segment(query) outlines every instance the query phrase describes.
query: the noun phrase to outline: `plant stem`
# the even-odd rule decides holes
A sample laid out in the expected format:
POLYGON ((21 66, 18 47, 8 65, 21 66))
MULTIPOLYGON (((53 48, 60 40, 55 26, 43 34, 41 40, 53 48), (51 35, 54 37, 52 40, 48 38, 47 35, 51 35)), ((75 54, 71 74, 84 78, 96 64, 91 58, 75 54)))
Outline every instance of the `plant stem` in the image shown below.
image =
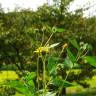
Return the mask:
POLYGON ((66 81, 67 77, 68 79, 69 73, 72 71, 70 70, 74 67, 72 67, 67 74, 63 82, 62 86, 61 86, 59 91, 58 96, 60 96, 61 91, 62 91, 64 85, 64 81, 66 81))
POLYGON ((54 33, 52 33, 47 41, 44 46, 46 46, 50 40, 54 33))
POLYGON ((44 39, 44 31, 43 33, 42 38, 41 47, 43 45, 44 39))
POLYGON ((48 54, 45 54, 45 58, 44 59, 42 55, 43 68, 43 96, 46 96, 46 55, 48 54))
POLYGON ((38 54, 37 63, 37 88, 38 96, 39 96, 39 56, 38 54))
POLYGON ((59 59, 62 54, 64 50, 64 47, 63 47, 58 57, 59 57, 59 59))
POLYGON ((79 51, 76 58, 77 60, 75 61, 78 61, 81 57, 86 55, 88 53, 86 52, 83 56, 83 54, 85 50, 83 50, 83 51, 79 53, 79 51))
POLYGON ((46 71, 45 67, 46 69, 45 65, 45 61, 44 60, 43 67, 43 79, 44 87, 43 85, 44 89, 44 96, 46 95, 46 71))

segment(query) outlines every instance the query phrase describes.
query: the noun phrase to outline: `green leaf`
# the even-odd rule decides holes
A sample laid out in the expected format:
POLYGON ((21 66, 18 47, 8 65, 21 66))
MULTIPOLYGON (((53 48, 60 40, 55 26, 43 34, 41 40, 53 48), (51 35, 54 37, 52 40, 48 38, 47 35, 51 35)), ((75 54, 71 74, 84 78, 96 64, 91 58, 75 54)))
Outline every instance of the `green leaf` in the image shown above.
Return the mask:
POLYGON ((32 80, 35 76, 36 78, 36 72, 30 72, 32 73, 28 73, 27 76, 24 77, 27 81, 32 80))
POLYGON ((66 57, 64 60, 64 64, 63 62, 65 68, 72 68, 73 67, 73 63, 72 62, 69 58, 70 57, 66 57))
POLYGON ((59 28, 53 27, 52 30, 53 33, 59 32, 62 33, 60 32, 64 32, 66 31, 62 28, 59 28))
POLYGON ((48 70, 51 75, 53 73, 54 75, 57 65, 58 58, 54 57, 49 57, 48 60, 48 70))
POLYGON ((28 90, 26 86, 25 88, 25 86, 22 82, 16 80, 8 82, 9 87, 14 88, 21 93, 24 94, 28 93, 28 90))
POLYGON ((35 86, 33 80, 29 80, 31 81, 28 81, 28 85, 31 87, 35 88, 35 86))
POLYGON ((35 94, 34 89, 35 91, 35 86, 33 80, 31 80, 27 82, 28 81, 22 81, 14 80, 9 82, 8 81, 7 86, 8 86, 15 89, 19 92, 25 95, 26 96, 35 96, 32 94, 35 94), (31 87, 31 91, 30 89, 31 87), (28 84, 29 84, 29 85, 28 86, 28 84))
POLYGON ((94 67, 96 67, 96 57, 90 56, 85 56, 84 59, 85 61, 94 67))
POLYGON ((61 33, 62 32, 66 31, 62 28, 57 28, 56 31, 61 33))
POLYGON ((55 78, 52 80, 52 84, 58 87, 62 86, 62 84, 64 88, 74 86, 74 84, 64 80, 60 78, 55 78))
POLYGON ((80 70, 80 64, 76 63, 75 62, 73 68, 77 68, 78 69, 79 68, 80 70))
POLYGON ((77 39, 69 39, 69 41, 75 48, 79 50, 80 48, 76 40, 77 39))
POLYGON ((67 54, 69 58, 73 63, 76 62, 76 59, 73 54, 70 50, 70 49, 67 48, 66 51, 67 49, 67 54))

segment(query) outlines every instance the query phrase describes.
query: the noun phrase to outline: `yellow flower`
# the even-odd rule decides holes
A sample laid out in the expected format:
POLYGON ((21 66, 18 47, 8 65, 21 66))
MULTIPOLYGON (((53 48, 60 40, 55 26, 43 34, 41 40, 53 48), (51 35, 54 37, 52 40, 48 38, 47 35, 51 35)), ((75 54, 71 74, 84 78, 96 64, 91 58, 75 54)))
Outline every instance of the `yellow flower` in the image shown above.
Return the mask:
POLYGON ((33 52, 37 53, 41 53, 44 52, 48 53, 49 51, 49 47, 38 47, 40 48, 36 49, 37 50, 33 52))
POLYGON ((58 43, 57 43, 50 45, 51 46, 47 45, 42 47, 40 47, 37 49, 35 49, 37 50, 33 52, 37 53, 41 53, 44 52, 48 53, 50 48, 54 48, 56 46, 60 44, 58 43))
POLYGON ((63 48, 69 47, 68 46, 68 44, 66 42, 63 46, 63 48))

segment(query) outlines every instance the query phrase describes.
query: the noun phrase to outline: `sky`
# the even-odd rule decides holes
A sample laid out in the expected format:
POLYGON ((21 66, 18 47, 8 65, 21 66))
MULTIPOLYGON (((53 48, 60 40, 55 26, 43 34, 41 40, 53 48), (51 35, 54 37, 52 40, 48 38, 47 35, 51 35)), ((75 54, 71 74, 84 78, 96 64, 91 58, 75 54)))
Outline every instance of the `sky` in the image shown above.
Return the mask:
MULTIPOLYGON (((9 8, 10 11, 14 10, 14 9, 16 6, 22 8, 27 8, 28 9, 29 8, 35 10, 38 8, 36 7, 42 6, 45 2, 46 4, 47 0, 0 0, 0 2, 2 6, 2 9, 3 7, 6 12, 7 12, 9 8)), ((74 0, 74 3, 71 4, 70 11, 73 11, 77 9, 78 8, 83 8, 81 7, 85 8, 83 7, 87 8, 85 7, 89 6, 91 7, 90 10, 84 12, 85 17, 86 16, 90 15, 91 16, 96 15, 96 0, 74 0)), ((49 0, 51 5, 52 1, 52 0, 49 0)))
POLYGON ((23 8, 31 8, 35 10, 37 9, 37 7, 42 5, 47 1, 45 0, 0 0, 0 2, 3 8, 7 11, 7 9, 12 10, 17 6, 23 8))
POLYGON ((70 9, 71 11, 75 10, 79 8, 85 8, 83 9, 90 7, 90 9, 85 11, 84 12, 84 16, 96 16, 96 0, 74 0, 74 1, 71 5, 70 9))

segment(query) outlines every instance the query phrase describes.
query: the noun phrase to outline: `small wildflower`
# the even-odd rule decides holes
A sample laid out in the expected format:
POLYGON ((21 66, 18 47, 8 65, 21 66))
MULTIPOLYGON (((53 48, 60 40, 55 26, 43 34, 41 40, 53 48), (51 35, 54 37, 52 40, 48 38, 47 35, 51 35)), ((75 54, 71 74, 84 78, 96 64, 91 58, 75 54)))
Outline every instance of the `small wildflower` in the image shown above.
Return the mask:
POLYGON ((36 49, 37 50, 33 52, 37 53, 41 53, 44 52, 48 53, 49 51, 49 47, 38 47, 40 48, 36 49))
POLYGON ((69 47, 68 46, 68 44, 66 42, 63 46, 63 48, 69 47))
POLYGON ((44 52, 48 53, 50 48, 54 48, 56 46, 60 44, 58 43, 57 43, 50 45, 51 46, 47 45, 42 47, 40 47, 37 49, 35 49, 37 50, 33 52, 35 53, 40 53, 44 52))

